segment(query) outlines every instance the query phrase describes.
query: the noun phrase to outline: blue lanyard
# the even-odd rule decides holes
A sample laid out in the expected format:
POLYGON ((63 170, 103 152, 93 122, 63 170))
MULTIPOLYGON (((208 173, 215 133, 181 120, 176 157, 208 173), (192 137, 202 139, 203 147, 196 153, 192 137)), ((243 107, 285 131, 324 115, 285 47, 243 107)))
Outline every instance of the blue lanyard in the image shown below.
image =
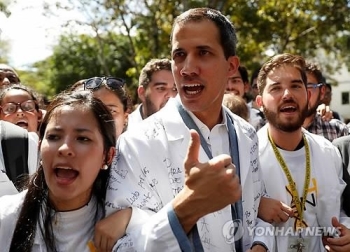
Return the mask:
MULTIPOLYGON (((238 142, 236 132, 234 128, 232 119, 228 114, 226 111, 225 114, 227 119, 227 123, 229 135, 230 150, 230 154, 236 167, 238 175, 240 175, 239 172, 239 167, 240 161, 239 163, 238 142)), ((209 148, 207 143, 198 127, 188 113, 178 101, 177 102, 177 107, 180 114, 184 122, 189 129, 193 129, 197 131, 200 137, 201 145, 204 150, 206 153, 209 159, 213 158, 212 154, 209 148)))
MULTIPOLYGON (((240 167, 238 145, 238 141, 236 131, 233 125, 232 119, 225 110, 225 113, 227 120, 228 131, 230 147, 230 154, 236 167, 236 172, 240 180, 240 167)), ((207 143, 198 127, 188 113, 178 101, 176 101, 178 110, 184 122, 189 129, 193 129, 197 131, 200 137, 201 145, 210 160, 213 158, 212 153, 209 148, 207 143)), ((238 219, 243 220, 243 212, 242 201, 240 200, 233 205, 231 205, 231 209, 232 219, 234 220, 238 219)), ((235 242, 236 250, 238 252, 242 251, 242 239, 235 242)), ((199 238, 197 229, 194 229, 194 236, 197 236, 199 238)), ((196 251, 203 251, 202 245, 200 248, 196 248, 196 251)), ((195 241, 196 237, 194 237, 195 241)))
POLYGON ((201 132, 198 127, 188 113, 178 101, 177 102, 177 107, 180 114, 184 122, 189 129, 193 129, 197 131, 200 137, 200 140, 202 148, 203 148, 207 155, 209 159, 212 159, 213 157, 211 152, 206 141, 201 133, 201 132))

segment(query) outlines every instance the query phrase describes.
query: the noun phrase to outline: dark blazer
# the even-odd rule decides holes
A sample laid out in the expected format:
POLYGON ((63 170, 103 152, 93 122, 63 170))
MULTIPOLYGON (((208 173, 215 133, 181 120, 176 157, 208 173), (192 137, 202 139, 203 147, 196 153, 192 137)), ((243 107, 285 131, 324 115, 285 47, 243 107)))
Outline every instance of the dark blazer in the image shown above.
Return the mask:
POLYGON ((342 195, 343 201, 343 209, 348 216, 350 216, 350 177, 349 173, 350 169, 350 135, 346 136, 340 137, 334 140, 333 143, 339 150, 341 154, 343 163, 343 179, 347 184, 342 195))

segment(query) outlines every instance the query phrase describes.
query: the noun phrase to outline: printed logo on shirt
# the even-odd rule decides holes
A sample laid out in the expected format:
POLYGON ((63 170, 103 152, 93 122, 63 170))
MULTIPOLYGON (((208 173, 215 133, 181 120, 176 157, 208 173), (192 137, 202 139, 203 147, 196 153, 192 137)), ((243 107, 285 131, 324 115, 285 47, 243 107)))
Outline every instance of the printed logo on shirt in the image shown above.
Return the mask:
MULTIPOLYGON (((306 211, 308 207, 316 207, 317 184, 316 178, 312 178, 310 182, 311 185, 309 187, 307 193, 307 198, 305 204, 304 212, 306 211)), ((298 212, 296 206, 296 204, 293 199, 292 195, 292 191, 290 185, 286 186, 287 193, 292 197, 290 205, 294 212, 294 216, 292 217, 296 220, 294 220, 294 229, 296 230, 299 228, 304 228, 308 227, 308 224, 303 220, 301 220, 298 212)), ((302 201, 302 197, 300 197, 300 201, 302 201)))

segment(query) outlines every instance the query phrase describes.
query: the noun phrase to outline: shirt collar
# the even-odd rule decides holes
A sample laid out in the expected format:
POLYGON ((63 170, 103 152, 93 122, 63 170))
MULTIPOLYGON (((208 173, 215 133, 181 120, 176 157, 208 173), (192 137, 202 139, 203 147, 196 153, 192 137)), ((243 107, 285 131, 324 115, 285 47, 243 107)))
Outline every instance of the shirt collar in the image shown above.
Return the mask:
MULTIPOLYGON (((201 121, 190 111, 186 110, 195 123, 198 127, 200 129, 204 128, 208 130, 209 132, 209 128, 201 121)), ((217 124, 218 125, 225 125, 225 126, 228 132, 227 121, 227 119, 225 111, 223 107, 222 107, 221 111, 223 120, 222 121, 221 123, 217 124)))

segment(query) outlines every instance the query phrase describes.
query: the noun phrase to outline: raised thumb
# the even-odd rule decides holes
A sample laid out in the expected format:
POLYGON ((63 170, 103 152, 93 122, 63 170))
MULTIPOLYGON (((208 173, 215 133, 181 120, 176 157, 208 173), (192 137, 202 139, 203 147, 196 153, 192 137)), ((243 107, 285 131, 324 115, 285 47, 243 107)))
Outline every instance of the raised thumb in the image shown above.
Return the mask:
POLYGON ((188 149, 184 164, 186 173, 200 161, 198 161, 200 146, 200 139, 199 135, 196 130, 191 129, 190 131, 191 137, 188 147, 188 149))
POLYGON ((342 236, 346 235, 345 234, 346 227, 342 224, 339 221, 336 217, 332 217, 332 221, 331 219, 333 227, 335 227, 337 229, 338 233, 338 235, 342 236))
POLYGON ((341 225, 337 218, 336 217, 332 217, 332 219, 331 219, 333 227, 341 227, 341 225))

